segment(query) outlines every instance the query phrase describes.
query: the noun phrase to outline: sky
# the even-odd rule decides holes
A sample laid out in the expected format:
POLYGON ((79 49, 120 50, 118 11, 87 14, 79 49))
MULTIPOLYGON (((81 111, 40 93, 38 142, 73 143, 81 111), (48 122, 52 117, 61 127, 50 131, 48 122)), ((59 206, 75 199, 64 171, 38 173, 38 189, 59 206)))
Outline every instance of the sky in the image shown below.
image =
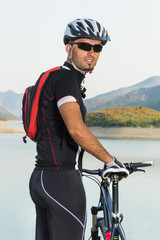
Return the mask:
POLYGON ((35 83, 41 73, 49 69, 63 64, 67 57, 63 41, 63 36, 67 23, 78 18, 90 18, 95 19, 101 23, 107 30, 111 39, 104 47, 96 66, 92 74, 87 74, 84 85, 87 89, 87 99, 100 94, 124 87, 133 85, 153 76, 160 76, 160 0, 154 0, 83 0, 79 1, 71 0, 61 0, 57 1, 53 0, 0 0, 0 82, 0 91, 14 90, 17 93, 23 93, 26 87, 35 83))

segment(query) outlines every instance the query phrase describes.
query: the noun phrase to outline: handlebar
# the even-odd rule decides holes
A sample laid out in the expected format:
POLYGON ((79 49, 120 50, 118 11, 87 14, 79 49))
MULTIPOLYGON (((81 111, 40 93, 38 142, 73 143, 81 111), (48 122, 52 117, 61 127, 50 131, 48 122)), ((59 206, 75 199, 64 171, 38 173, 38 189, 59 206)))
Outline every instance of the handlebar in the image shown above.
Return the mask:
POLYGON ((129 163, 126 163, 124 164, 126 168, 129 172, 130 174, 137 171, 141 171, 146 172, 144 171, 146 170, 142 169, 141 168, 153 166, 153 164, 154 166, 153 161, 149 161, 151 162, 139 162, 131 163, 133 162, 129 163))
MULTIPOLYGON (((151 161, 149 162, 139 162, 131 163, 133 162, 128 163, 124 163, 124 164, 126 168, 129 172, 130 174, 134 172, 140 171, 145 172, 145 170, 144 169, 140 169, 146 167, 153 166, 153 162, 151 161)), ((104 169, 91 170, 89 169, 82 169, 82 172, 94 175, 98 175, 102 177, 102 176, 104 169)))

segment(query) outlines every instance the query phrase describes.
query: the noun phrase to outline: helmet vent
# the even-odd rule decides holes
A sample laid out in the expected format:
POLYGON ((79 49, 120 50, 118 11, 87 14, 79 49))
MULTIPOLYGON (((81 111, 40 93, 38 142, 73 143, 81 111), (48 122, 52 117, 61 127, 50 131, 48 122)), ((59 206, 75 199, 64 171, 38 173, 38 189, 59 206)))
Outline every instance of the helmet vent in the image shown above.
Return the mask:
POLYGON ((89 21, 85 19, 85 21, 91 30, 94 32, 94 29, 90 21, 89 21))
POLYGON ((96 22, 98 29, 99 32, 101 32, 101 27, 99 23, 97 22, 96 22))
POLYGON ((87 28, 90 36, 93 37, 94 40, 95 36, 94 33, 89 29, 91 28, 87 28))
POLYGON ((77 22, 77 24, 81 29, 85 30, 85 28, 81 22, 77 22))

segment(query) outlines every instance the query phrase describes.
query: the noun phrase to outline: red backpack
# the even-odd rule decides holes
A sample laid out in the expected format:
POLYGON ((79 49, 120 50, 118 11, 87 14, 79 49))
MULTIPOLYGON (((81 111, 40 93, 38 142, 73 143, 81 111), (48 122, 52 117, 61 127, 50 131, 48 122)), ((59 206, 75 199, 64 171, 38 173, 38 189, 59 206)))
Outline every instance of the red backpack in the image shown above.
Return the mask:
POLYGON ((26 133, 26 134, 23 138, 24 143, 26 143, 26 137, 28 136, 31 140, 36 142, 37 141, 38 131, 38 120, 39 104, 41 95, 48 78, 48 77, 51 72, 59 70, 62 67, 57 67, 47 71, 43 74, 40 77, 34 85, 27 88, 26 88, 25 92, 23 96, 22 105, 22 117, 24 129, 26 133))

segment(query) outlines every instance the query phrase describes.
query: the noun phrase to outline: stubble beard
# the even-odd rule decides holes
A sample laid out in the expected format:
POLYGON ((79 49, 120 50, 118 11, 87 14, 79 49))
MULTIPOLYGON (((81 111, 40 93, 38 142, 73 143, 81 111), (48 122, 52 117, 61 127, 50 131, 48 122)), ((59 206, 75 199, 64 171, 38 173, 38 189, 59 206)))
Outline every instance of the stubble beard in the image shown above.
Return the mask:
POLYGON ((93 65, 93 66, 90 64, 88 64, 88 67, 86 67, 80 64, 78 67, 77 65, 79 65, 75 63, 78 68, 82 70, 82 71, 89 72, 93 70, 96 64, 93 65))

